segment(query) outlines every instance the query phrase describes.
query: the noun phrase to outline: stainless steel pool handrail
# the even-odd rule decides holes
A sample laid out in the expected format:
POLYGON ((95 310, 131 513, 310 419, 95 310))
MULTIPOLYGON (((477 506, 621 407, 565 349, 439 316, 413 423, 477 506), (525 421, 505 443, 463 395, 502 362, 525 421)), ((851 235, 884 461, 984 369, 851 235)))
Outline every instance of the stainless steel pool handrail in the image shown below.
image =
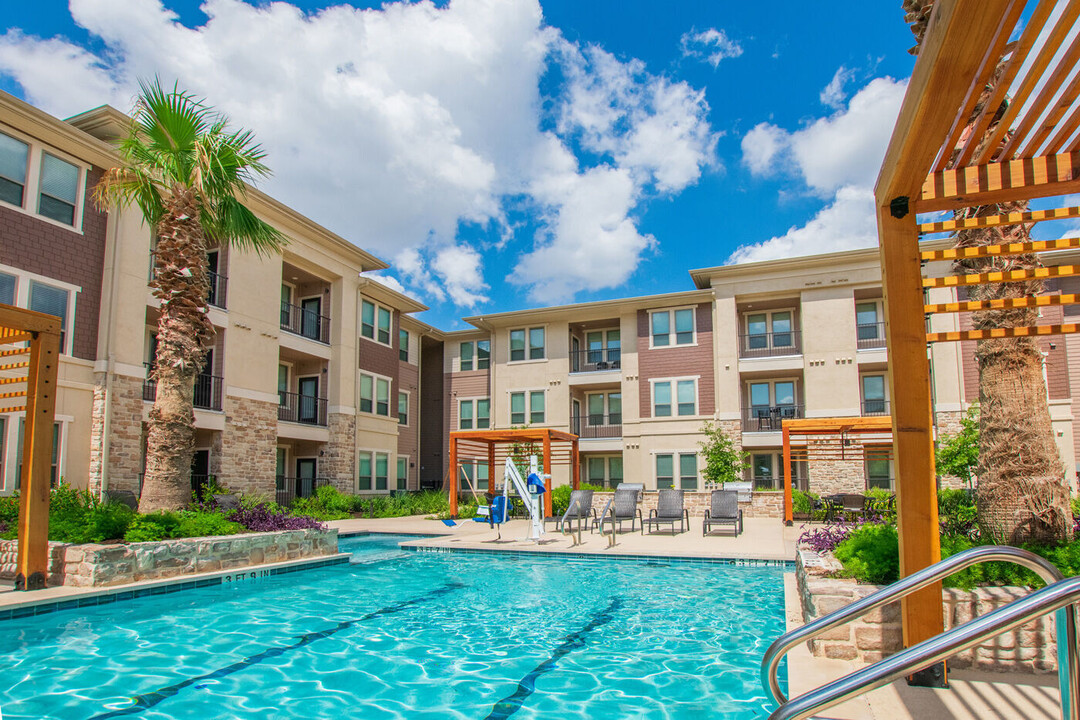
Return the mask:
MULTIPOLYGON (((582 544, 581 535, 582 516, 579 511, 574 517, 570 517, 572 511, 581 507, 580 498, 576 498, 569 506, 559 522, 560 531, 565 535, 567 527, 567 520, 570 519, 571 523, 575 520, 577 521, 577 529, 576 540, 571 547, 582 544)), ((574 536, 574 530, 571 524, 570 534, 573 539, 574 536)))
MULTIPOLYGON (((919 671, 975 646, 988 639, 1017 628, 1025 623, 1054 611, 1069 608, 1080 599, 1080 575, 1059 581, 977 618, 789 701, 769 715, 769 720, 801 720, 840 703, 887 684, 900 677, 919 671)), ((1062 702, 1062 715, 1067 720, 1079 720, 1075 695, 1071 693, 1070 702, 1062 702)), ((1061 687, 1064 701, 1066 687, 1061 687)))
MULTIPOLYGON (((981 546, 961 552, 923 569, 847 606, 783 635, 773 642, 766 651, 761 663, 761 680, 764 687, 779 705, 787 701, 779 685, 778 670, 782 657, 794 647, 846 622, 899 599, 965 568, 987 561, 1009 561, 1031 570, 1048 584, 1063 579, 1061 572, 1047 560, 1027 550, 1005 546, 981 546)), ((1071 641, 1058 643, 1059 676, 1067 668, 1077 668, 1076 628, 1075 609, 1069 608, 1063 623, 1071 641)), ((1071 697, 1076 697, 1080 690, 1074 671, 1069 678, 1061 677, 1063 694, 1068 687, 1071 697)))
POLYGON ((599 526, 602 535, 603 533, 603 523, 606 517, 610 514, 611 518, 611 534, 609 538, 609 547, 613 547, 616 543, 616 526, 613 506, 614 496, 612 496, 605 505, 600 515, 599 526))

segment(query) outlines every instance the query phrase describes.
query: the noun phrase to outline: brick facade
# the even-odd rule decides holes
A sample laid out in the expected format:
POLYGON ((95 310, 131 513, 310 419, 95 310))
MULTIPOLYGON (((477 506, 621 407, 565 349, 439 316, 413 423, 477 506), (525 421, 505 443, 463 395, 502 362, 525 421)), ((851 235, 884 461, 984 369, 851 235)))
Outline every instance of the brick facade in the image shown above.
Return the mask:
POLYGON ((255 493, 273 498, 275 491, 276 453, 278 404, 226 395, 224 402, 226 420, 221 442, 221 481, 231 490, 243 493, 255 493))

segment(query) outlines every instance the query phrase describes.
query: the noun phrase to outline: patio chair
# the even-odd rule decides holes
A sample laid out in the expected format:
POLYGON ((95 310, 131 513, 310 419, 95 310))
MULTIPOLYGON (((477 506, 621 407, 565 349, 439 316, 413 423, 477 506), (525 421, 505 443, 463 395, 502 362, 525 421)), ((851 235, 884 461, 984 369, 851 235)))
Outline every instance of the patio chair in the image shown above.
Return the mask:
POLYGON ((730 525, 734 527, 736 537, 743 531, 743 512, 738 506, 738 495, 736 491, 728 490, 716 490, 711 493, 709 508, 705 510, 703 525, 703 536, 707 536, 712 529, 714 525, 730 525))
POLYGON ((669 489, 659 490, 657 508, 650 511, 649 518, 643 521, 642 534, 644 534, 645 528, 649 526, 650 532, 654 524, 658 529, 661 524, 666 523, 670 525, 672 534, 675 535, 675 522, 679 523, 679 533, 685 532, 689 524, 688 512, 684 507, 684 491, 680 489, 669 489))
POLYGON ((572 490, 568 506, 566 511, 558 521, 556 528, 557 533, 564 531, 567 521, 584 521, 588 526, 590 520, 595 517, 595 513, 592 509, 593 494, 594 490, 572 490))
POLYGON ((133 491, 126 490, 106 490, 105 495, 106 503, 117 503, 125 505, 131 509, 137 511, 138 507, 138 498, 133 491))
POLYGON ((594 517, 593 522, 593 530, 599 527, 603 531, 603 523, 608 519, 608 515, 613 514, 614 520, 618 525, 617 532, 621 530, 622 522, 629 520, 631 524, 631 533, 635 528, 635 523, 642 520, 642 516, 638 506, 641 494, 644 488, 643 484, 633 483, 621 483, 616 488, 611 503, 611 508, 606 515, 594 517))

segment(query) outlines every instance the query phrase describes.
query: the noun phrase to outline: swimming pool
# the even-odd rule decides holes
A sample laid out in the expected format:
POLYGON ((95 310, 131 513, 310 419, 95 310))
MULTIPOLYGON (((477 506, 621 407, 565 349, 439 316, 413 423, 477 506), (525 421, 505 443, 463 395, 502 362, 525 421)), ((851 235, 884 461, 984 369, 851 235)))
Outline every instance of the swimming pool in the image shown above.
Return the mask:
POLYGON ((265 578, 256 583, 210 587, 0 622, 0 712, 10 718, 283 718, 464 718, 480 720, 559 718, 756 718, 768 715, 757 669, 767 644, 784 631, 782 568, 500 556, 487 554, 421 553, 398 550, 400 535, 342 539, 341 550, 353 553, 350 563, 265 578))

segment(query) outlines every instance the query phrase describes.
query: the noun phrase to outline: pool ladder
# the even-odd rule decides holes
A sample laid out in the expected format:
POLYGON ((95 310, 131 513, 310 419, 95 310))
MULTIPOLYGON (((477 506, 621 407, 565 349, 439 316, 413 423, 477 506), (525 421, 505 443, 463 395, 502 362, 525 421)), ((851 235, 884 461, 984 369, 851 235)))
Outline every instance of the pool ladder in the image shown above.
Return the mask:
POLYGON ((1056 611, 1058 675, 1063 720, 1080 720, 1080 656, 1077 645, 1076 604, 1080 599, 1080 576, 1066 579, 1055 566, 1030 551, 1007 546, 983 546, 964 551, 932 565, 839 610, 785 634, 771 644, 762 661, 761 676, 763 687, 780 706, 769 716, 769 720, 798 720, 924 669, 1032 620, 1056 611), (988 561, 1009 561, 1033 571, 1048 584, 1040 590, 793 699, 787 699, 779 688, 778 669, 782 657, 795 646, 966 568, 988 561))

